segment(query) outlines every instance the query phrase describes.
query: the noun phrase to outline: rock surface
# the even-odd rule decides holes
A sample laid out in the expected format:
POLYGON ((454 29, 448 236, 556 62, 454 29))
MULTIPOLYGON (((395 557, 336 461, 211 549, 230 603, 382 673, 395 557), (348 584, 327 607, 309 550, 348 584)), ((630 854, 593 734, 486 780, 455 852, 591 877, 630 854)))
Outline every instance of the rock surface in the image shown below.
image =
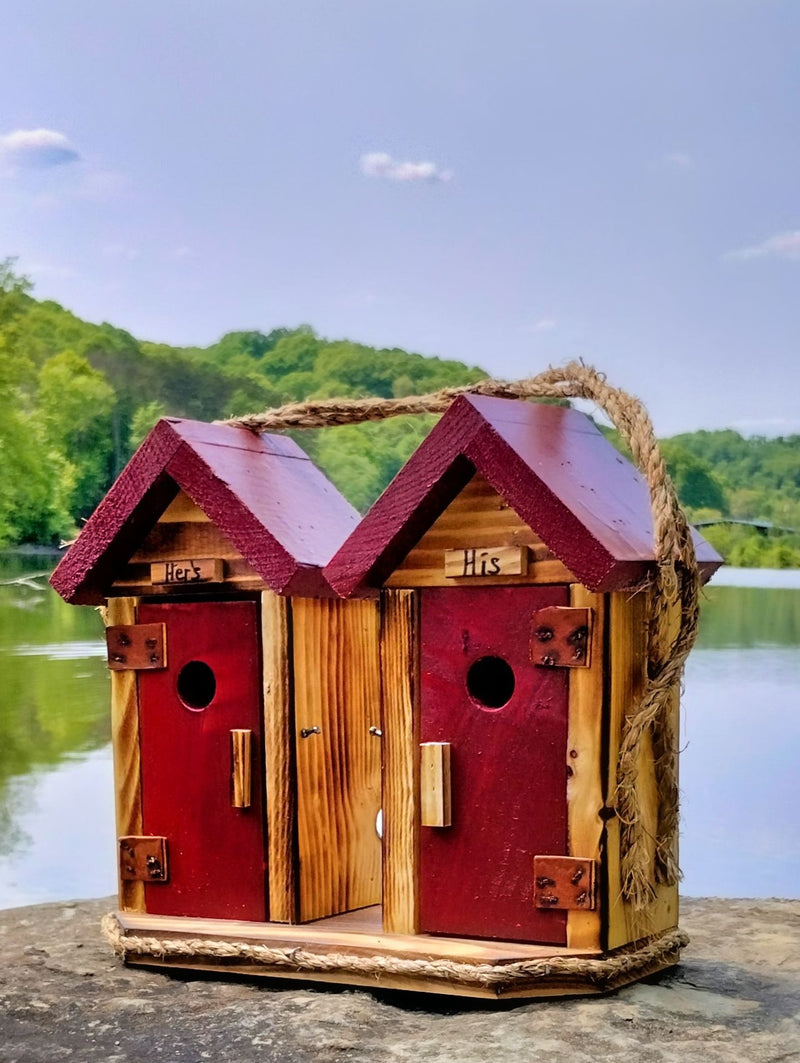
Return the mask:
POLYGON ((101 915, 115 906, 110 899, 0 911, 0 1060, 4 1063, 56 1063, 59 1059, 90 1063, 163 1059, 170 1063, 304 1061, 425 1061, 429 1063, 547 1059, 548 1063, 606 1063, 636 1061, 787 1063, 800 1060, 800 901, 685 900, 681 924, 693 938, 679 968, 606 997, 498 1004, 410 994, 317 987, 312 984, 170 975, 122 966, 101 939, 98 926, 101 915))

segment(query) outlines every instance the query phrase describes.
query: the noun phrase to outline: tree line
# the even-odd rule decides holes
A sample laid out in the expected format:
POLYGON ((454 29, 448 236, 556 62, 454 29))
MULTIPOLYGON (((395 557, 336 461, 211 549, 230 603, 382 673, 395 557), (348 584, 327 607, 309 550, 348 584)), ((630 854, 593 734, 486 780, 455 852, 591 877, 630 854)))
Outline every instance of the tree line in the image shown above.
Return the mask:
MULTIPOLYGON (((86 323, 54 301, 34 299, 29 282, 15 272, 13 260, 0 261, 0 512, 0 547, 26 543, 51 544, 70 536, 95 507, 159 416, 169 415, 211 420, 248 413, 295 400, 341 396, 405 396, 468 383, 487 376, 479 367, 395 349, 377 349, 346 340, 326 340, 309 327, 229 332, 209 348, 180 347, 144 342, 111 325, 86 323)), ((733 431, 699 431, 663 440, 664 454, 682 500, 695 520, 726 516, 767 518, 778 524, 800 528, 800 436, 776 439, 745 438, 733 431)), ((296 434, 299 443, 357 508, 364 512, 430 430, 434 418, 422 416, 296 434)), ((800 535, 766 537, 748 528, 719 526, 705 533, 732 564, 800 568, 800 535)))

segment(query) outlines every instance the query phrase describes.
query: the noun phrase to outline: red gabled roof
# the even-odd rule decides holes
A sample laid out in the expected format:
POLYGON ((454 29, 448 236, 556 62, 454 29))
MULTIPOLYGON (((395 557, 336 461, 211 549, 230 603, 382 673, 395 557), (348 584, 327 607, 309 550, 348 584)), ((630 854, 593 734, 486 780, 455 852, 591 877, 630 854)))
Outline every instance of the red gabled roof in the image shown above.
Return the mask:
POLYGON ((183 489, 231 542, 270 588, 280 593, 312 596, 331 593, 320 569, 358 523, 359 515, 290 438, 273 435, 257 436, 244 429, 167 417, 159 421, 98 507, 53 573, 51 583, 64 599, 79 604, 99 604, 122 566, 128 561, 179 489, 183 489))
MULTIPOLYGON (((632 587, 653 571, 653 529, 648 489, 643 477, 607 440, 588 417, 572 409, 498 398, 466 395, 455 401, 327 566, 324 572, 332 587, 343 597, 382 584, 477 470, 586 587, 598 592, 632 587)), ((698 533, 694 536, 702 575, 707 580, 723 561, 698 533)))

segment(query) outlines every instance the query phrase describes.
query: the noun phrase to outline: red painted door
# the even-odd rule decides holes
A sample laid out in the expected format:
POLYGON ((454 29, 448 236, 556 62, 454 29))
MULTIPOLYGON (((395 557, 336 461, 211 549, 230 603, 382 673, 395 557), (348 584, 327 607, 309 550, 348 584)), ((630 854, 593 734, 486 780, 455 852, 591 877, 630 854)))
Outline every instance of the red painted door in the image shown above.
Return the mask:
POLYGON ((263 788, 260 662, 257 612, 255 602, 196 602, 140 605, 139 623, 165 623, 168 669, 139 673, 143 824, 145 834, 167 836, 170 880, 163 884, 145 884, 147 912, 158 914, 262 920, 266 918, 265 853, 262 792, 263 788), (231 729, 252 730, 251 805, 245 809, 231 806, 231 729))
POLYGON ((515 587, 425 588, 421 603, 421 741, 451 743, 452 827, 421 827, 420 929, 431 933, 566 945, 566 920, 564 912, 536 909, 533 904, 533 856, 567 853, 566 773, 568 686, 567 670, 536 667, 530 661, 531 617, 540 607, 569 604, 565 586, 515 587))

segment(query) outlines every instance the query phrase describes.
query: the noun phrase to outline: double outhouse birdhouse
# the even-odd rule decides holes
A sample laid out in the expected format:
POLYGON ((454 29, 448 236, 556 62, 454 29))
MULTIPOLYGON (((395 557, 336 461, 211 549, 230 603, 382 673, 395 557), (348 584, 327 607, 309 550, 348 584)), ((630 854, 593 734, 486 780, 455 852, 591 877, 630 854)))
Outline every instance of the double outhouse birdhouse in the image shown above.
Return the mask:
MULTIPOLYGON (((636 794, 653 886, 643 913, 625 897, 616 768, 626 720, 644 693, 655 562, 648 485, 587 418, 573 409, 466 395, 456 400, 362 521, 291 439, 168 419, 154 429, 58 567, 52 583, 69 602, 108 605, 121 907, 106 925, 127 961, 492 997, 595 992, 677 963, 680 947, 677 884, 656 872, 661 824, 658 735, 648 736, 637 751, 636 794)), ((721 559, 698 535, 695 545, 702 580, 711 576, 721 559)))

